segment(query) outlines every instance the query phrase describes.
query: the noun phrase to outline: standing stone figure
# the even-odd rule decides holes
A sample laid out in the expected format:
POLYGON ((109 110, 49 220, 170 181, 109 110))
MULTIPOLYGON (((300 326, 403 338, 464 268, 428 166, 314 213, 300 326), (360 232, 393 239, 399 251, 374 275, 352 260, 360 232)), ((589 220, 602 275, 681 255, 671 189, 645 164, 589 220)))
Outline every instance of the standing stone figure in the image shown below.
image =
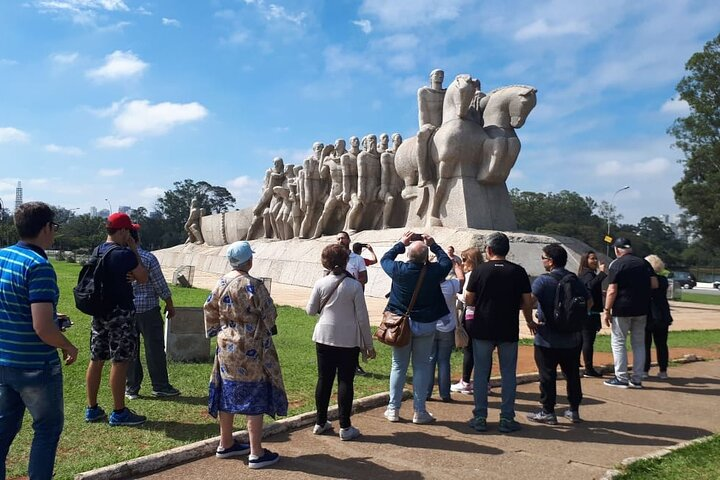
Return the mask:
POLYGON ((301 225, 300 238, 309 238, 320 214, 322 198, 320 170, 320 164, 321 156, 324 146, 320 141, 313 144, 313 155, 309 157, 303 162, 304 179, 304 197, 305 215, 301 225))
POLYGON ((350 139, 350 150, 341 156, 341 167, 343 179, 343 188, 342 199, 345 204, 349 206, 349 210, 343 230, 347 231, 356 229, 355 222, 351 220, 356 213, 359 203, 357 192, 357 157, 360 152, 359 146, 360 142, 359 137, 353 136, 350 139))
POLYGON ((393 147, 382 153, 380 158, 381 168, 381 185, 378 197, 383 203, 382 228, 390 228, 390 224, 396 201, 399 197, 402 189, 402 180, 396 172, 394 164, 394 153, 402 143, 402 137, 398 132, 392 135, 393 141, 393 147))
POLYGON ((197 198, 193 198, 191 201, 189 216, 184 226, 185 231, 188 233, 188 237, 185 243, 192 243, 200 246, 204 241, 201 230, 201 219, 204 214, 204 209, 197 207, 197 198))
POLYGON ((372 214, 372 205, 377 202, 380 186, 381 176, 380 155, 377 150, 377 139, 375 135, 371 134, 366 137, 367 145, 366 149, 357 156, 359 213, 356 212, 360 220, 368 214, 372 214))
MULTIPOLYGON (((275 157, 273 160, 273 167, 266 171, 263 189, 261 197, 253 211, 253 219, 246 238, 250 240, 255 238, 259 229, 264 223, 266 213, 266 209, 268 209, 273 198, 273 187, 282 185, 285 179, 284 168, 284 163, 282 157, 275 157)), ((267 235, 268 226, 265 226, 265 234, 267 235)))
POLYGON ((338 208, 342 207, 343 193, 343 174, 340 162, 343 155, 347 153, 345 146, 346 144, 344 139, 338 139, 335 143, 334 149, 324 160, 321 170, 321 178, 325 180, 329 179, 330 183, 330 188, 328 197, 325 202, 322 213, 318 221, 313 238, 319 238, 322 234, 329 220, 338 208))
POLYGON ((436 69, 430 73, 430 87, 421 87, 418 91, 417 95, 418 101, 418 112, 419 128, 417 139, 418 185, 421 188, 426 186, 433 181, 436 175, 434 171, 434 166, 428 157, 428 143, 434 131, 441 126, 443 119, 443 106, 446 90, 441 87, 444 79, 444 70, 436 69))
POLYGON ((382 133, 379 138, 379 143, 377 149, 380 154, 381 152, 381 154, 389 149, 389 137, 387 133, 382 133))

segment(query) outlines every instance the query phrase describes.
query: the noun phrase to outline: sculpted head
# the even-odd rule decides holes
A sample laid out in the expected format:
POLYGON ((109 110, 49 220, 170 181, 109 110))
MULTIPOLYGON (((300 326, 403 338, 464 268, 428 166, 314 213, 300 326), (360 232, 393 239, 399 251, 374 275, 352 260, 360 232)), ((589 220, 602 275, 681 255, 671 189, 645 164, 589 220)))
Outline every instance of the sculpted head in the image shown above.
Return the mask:
POLYGON ((389 137, 387 133, 382 133, 379 138, 380 138, 380 145, 387 147, 389 144, 389 137))
POLYGON ((365 137, 366 143, 366 150, 370 152, 376 152, 377 150, 377 137, 373 134, 371 134, 365 137))
POLYGON ((322 151, 324 147, 324 144, 320 142, 315 142, 312 148, 314 153, 317 158, 319 158, 322 151))
POLYGON ((414 241, 409 245, 407 249, 407 253, 408 261, 412 263, 421 264, 426 263, 428 256, 428 248, 426 244, 422 241, 414 241))
POLYGON ((284 163, 282 158, 280 157, 275 157, 273 160, 273 168, 276 173, 282 173, 284 169, 284 163))
POLYGON ((334 144, 335 150, 335 155, 337 156, 341 155, 346 152, 346 143, 344 139, 337 139, 334 144))
POLYGON ((350 139, 350 144, 352 148, 359 148, 360 142, 359 138, 355 136, 351 136, 350 139))
POLYGON ((285 165, 285 172, 284 172, 287 177, 292 178, 295 176, 294 169, 294 165, 292 164, 289 164, 285 165))
POLYGON ((295 165, 293 168, 295 178, 296 177, 298 177, 300 172, 303 168, 303 166, 301 165, 295 165))
POLYGON ((403 140, 402 139, 401 135, 398 133, 394 133, 392 136, 393 146, 393 150, 397 152, 397 148, 401 145, 403 140))
POLYGON ((430 79, 431 85, 438 85, 441 87, 444 80, 444 71, 440 69, 435 69, 431 71, 430 75, 430 79))

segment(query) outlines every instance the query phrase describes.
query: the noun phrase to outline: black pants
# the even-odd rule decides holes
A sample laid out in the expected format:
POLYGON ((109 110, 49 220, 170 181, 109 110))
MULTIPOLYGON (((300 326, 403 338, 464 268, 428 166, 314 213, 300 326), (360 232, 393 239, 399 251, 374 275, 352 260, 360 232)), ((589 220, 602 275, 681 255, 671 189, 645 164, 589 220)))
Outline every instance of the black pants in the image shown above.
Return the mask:
MULTIPOLYGON (((160 391, 166 389, 170 386, 168 376, 167 365, 164 340, 163 320, 159 306, 146 312, 135 314, 135 323, 137 331, 143 338, 146 362, 152 385, 153 391, 160 391)), ((131 361, 128 369, 126 391, 136 394, 140 389, 144 376, 138 348, 138 355, 131 361)))
POLYGON ((668 340, 668 325, 658 326, 650 330, 646 330, 645 335, 645 362, 644 371, 648 372, 651 365, 651 346, 654 339, 656 348, 658 365, 661 372, 667 372, 669 355, 667 340, 668 340))
POLYGON ((556 388, 557 370, 558 364, 566 379, 568 401, 572 410, 577 410, 582 400, 582 392, 579 368, 580 347, 572 348, 552 348, 542 347, 535 345, 534 354, 540 377, 540 401, 545 411, 554 414, 557 395, 556 388))
POLYGON ((339 421, 341 428, 347 428, 351 426, 350 416, 351 417, 354 392, 353 381, 358 364, 359 348, 355 347, 350 348, 338 347, 316 343, 316 347, 318 374, 315 396, 317 414, 316 425, 324 425, 327 421, 327 413, 334 380, 337 373, 338 383, 338 399, 339 421))
POLYGON ((463 350, 462 380, 467 383, 470 383, 472 379, 472 374, 474 366, 474 359, 472 345, 472 337, 467 346, 463 350))
POLYGON ((595 329, 587 329, 583 328, 581 331, 582 337, 582 346, 583 366, 586 371, 590 370, 594 368, 593 358, 594 352, 594 342, 596 338, 597 333, 595 329))

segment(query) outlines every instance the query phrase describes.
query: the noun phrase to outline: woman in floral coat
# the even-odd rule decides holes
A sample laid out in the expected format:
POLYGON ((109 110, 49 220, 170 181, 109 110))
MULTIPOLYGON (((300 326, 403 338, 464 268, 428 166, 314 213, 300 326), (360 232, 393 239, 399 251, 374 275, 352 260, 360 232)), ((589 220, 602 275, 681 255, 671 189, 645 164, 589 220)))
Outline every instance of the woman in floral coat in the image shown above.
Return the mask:
POLYGON ((277 313, 272 300, 262 281, 249 275, 253 252, 248 242, 234 242, 228 249, 227 256, 233 270, 221 278, 204 305, 204 316, 207 337, 217 336, 217 347, 209 389, 209 412, 214 418, 219 416, 221 440, 215 455, 221 459, 250 453, 248 467, 253 468, 262 468, 276 463, 279 459, 278 454, 262 448, 261 443, 264 413, 272 417, 287 415, 288 402, 284 387, 278 356, 272 339, 277 313), (232 438, 234 414, 246 414, 250 445, 239 443, 232 438))

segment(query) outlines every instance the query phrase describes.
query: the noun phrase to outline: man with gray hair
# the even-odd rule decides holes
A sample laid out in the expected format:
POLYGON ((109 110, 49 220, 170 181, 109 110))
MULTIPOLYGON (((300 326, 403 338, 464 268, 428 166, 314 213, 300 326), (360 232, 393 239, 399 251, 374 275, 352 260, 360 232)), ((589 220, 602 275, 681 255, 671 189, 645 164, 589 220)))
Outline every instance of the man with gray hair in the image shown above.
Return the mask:
POLYGON ((501 376, 502 396, 500 413, 499 432, 508 433, 519 430, 520 426, 515 420, 516 374, 519 334, 518 313, 521 309, 526 322, 534 333, 535 324, 532 319, 532 305, 531 288, 528 275, 524 268, 505 259, 509 251, 509 238, 499 231, 486 236, 484 252, 487 261, 476 266, 470 276, 465 294, 466 312, 465 322, 472 344, 474 363, 474 403, 473 418, 470 422, 470 426, 481 433, 487 430, 488 400, 487 386, 492 364, 492 352, 497 348, 501 376))
POLYGON ((616 259, 608 267, 608 286, 603 317, 606 326, 611 327, 611 345, 613 353, 615 377, 604 382, 608 387, 642 389, 642 376, 644 369, 645 347, 645 330, 647 315, 650 305, 651 290, 658 288, 658 280, 651 265, 645 260, 633 255, 631 242, 628 238, 618 237, 613 244, 616 259), (633 353, 633 362, 632 379, 628 375, 626 342, 628 333, 630 333, 633 353))
POLYGON ((437 320, 447 316, 449 312, 440 286, 452 267, 452 261, 431 236, 417 234, 409 231, 404 233, 400 240, 383 255, 380 263, 386 274, 392 278, 391 290, 386 310, 402 315, 407 311, 423 268, 425 273, 413 308, 410 312, 410 324, 412 332, 412 339, 408 345, 401 347, 392 347, 392 364, 390 376, 390 397, 388 406, 384 416, 391 422, 398 422, 404 384, 411 356, 413 365, 413 404, 414 410, 413 423, 422 424, 432 423, 435 419, 426 409, 426 396, 431 384, 432 370, 432 352, 437 320), (407 252, 408 262, 395 261, 396 257, 403 252, 407 252), (428 263, 428 249, 436 256, 437 262, 428 263))

